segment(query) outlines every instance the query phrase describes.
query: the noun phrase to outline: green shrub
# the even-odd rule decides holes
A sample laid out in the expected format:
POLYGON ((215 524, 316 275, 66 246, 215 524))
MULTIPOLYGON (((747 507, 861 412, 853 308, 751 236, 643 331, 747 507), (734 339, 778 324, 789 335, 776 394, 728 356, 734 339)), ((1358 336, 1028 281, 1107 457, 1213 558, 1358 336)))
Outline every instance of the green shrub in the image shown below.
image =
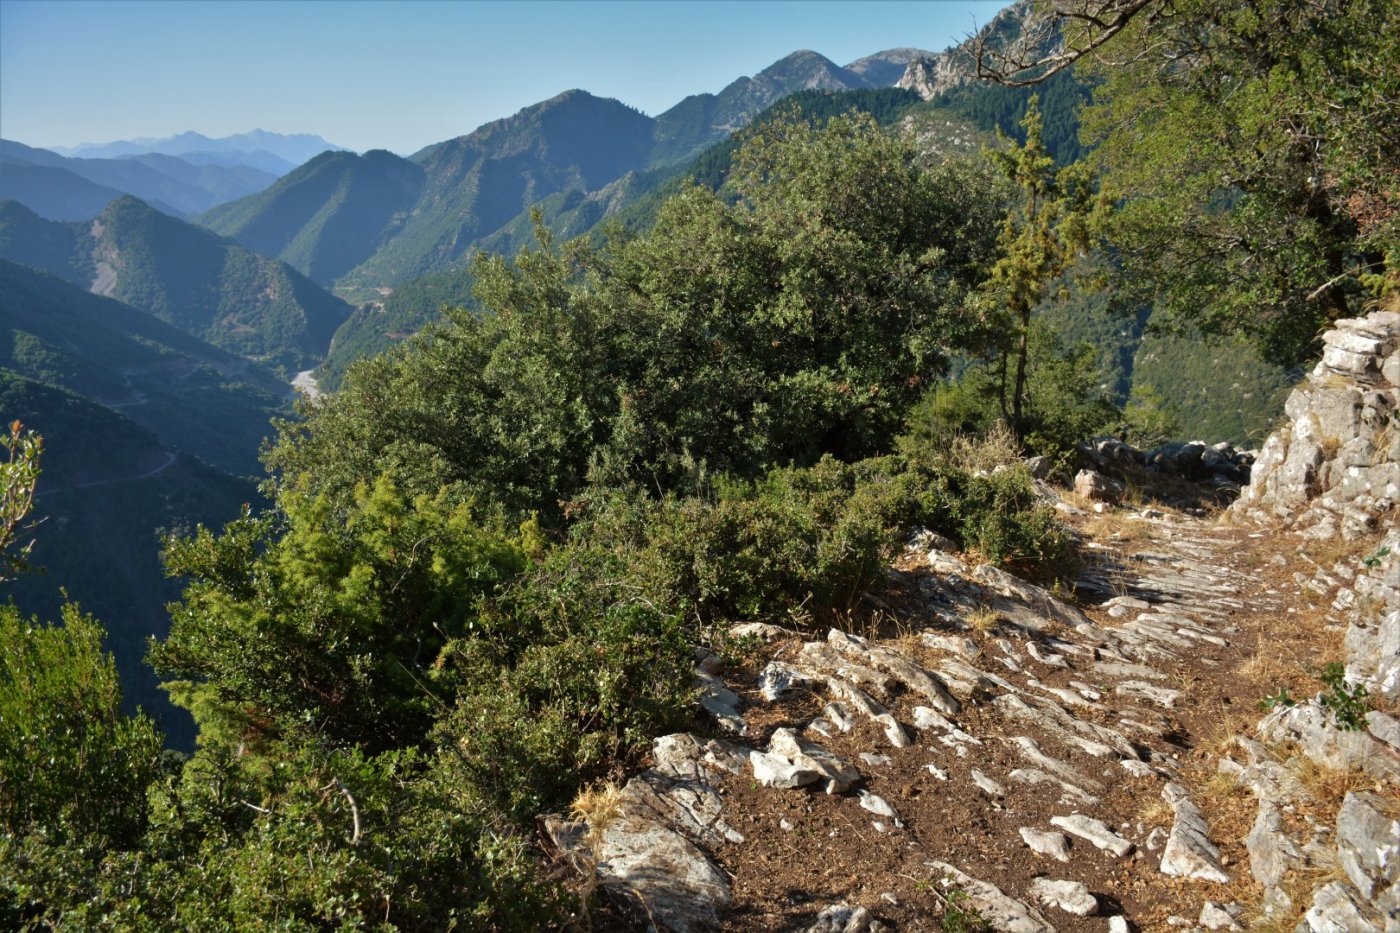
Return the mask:
POLYGON ((903 470, 902 462, 888 458, 847 465, 827 457, 811 468, 779 467, 754 483, 727 478, 714 481, 707 496, 670 497, 643 506, 621 494, 600 496, 594 516, 575 533, 628 552, 634 579, 648 596, 686 618, 706 623, 764 619, 783 621, 812 616, 824 622, 852 608, 863 592, 881 577, 909 529, 925 511, 922 483, 928 478, 903 470))
POLYGON ((572 543, 556 549, 506 593, 490 613, 497 636, 453 641, 443 655, 443 671, 436 676, 458 684, 458 700, 434 731, 465 783, 494 807, 524 823, 545 808, 566 804, 576 789, 613 763, 648 748, 651 737, 683 727, 690 720, 693 694, 691 644, 678 616, 645 597, 624 557, 587 543, 572 543))
POLYGON ((141 714, 130 718, 120 710, 120 688, 113 659, 102 648, 103 627, 72 604, 64 607, 62 625, 47 625, 24 619, 13 605, 0 607, 0 832, 22 835, 39 828, 55 838, 118 845, 137 839, 145 823, 145 789, 160 770, 161 737, 150 719, 141 714))
POLYGON ((1058 519, 1053 508, 1038 500, 1033 482, 1026 467, 1018 465, 964 478, 957 488, 954 510, 960 536, 967 547, 974 549, 993 563, 1034 579, 1047 580, 1070 575, 1074 567, 1073 541, 1058 519))

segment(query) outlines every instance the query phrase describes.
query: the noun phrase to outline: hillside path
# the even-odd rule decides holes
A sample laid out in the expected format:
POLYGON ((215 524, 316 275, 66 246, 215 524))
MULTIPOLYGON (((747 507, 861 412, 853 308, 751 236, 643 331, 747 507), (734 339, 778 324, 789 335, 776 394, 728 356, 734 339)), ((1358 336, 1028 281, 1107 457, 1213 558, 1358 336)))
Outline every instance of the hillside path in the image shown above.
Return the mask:
POLYGON ((632 778, 595 854, 578 824, 551 817, 543 824, 558 851, 596 870, 624 918, 638 904, 671 929, 796 930, 939 929, 951 912, 972 910, 995 931, 1069 931, 1190 928, 1217 906, 1237 915, 1262 897, 1245 840, 1256 817, 1255 799, 1233 776, 1269 757, 1261 746, 1236 739, 1261 717, 1258 703, 1275 677, 1307 685, 1300 664, 1325 608, 1321 597, 1285 585, 1301 556, 1283 551, 1270 531, 1228 527, 1166 509, 1126 507, 1102 516, 1063 502, 1061 508, 1085 536, 1080 608, 992 566, 970 564, 927 533, 910 544, 862 630, 797 633, 758 625, 739 633, 770 639, 754 662, 727 665, 708 655, 696 671, 716 728, 657 739, 652 768, 632 778))
POLYGON ((139 480, 156 476, 164 472, 178 460, 178 455, 174 452, 162 449, 163 462, 153 468, 137 474, 117 476, 77 483, 70 483, 42 491, 36 495, 36 499, 64 489, 79 489, 103 486, 115 483, 139 480))

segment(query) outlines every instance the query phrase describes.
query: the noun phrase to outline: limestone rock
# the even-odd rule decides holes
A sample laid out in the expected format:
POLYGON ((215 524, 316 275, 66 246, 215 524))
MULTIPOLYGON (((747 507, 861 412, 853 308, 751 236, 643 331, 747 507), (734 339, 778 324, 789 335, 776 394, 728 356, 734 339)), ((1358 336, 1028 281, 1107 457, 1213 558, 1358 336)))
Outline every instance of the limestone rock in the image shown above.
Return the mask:
POLYGON ((1038 854, 1053 858, 1062 862, 1069 861, 1069 843, 1067 838, 1061 833, 1038 830, 1032 827, 1019 827, 1019 833, 1026 845, 1038 854))
POLYGON ((1221 866, 1219 850, 1208 839, 1208 826, 1202 813, 1179 784, 1169 783, 1163 788, 1163 797, 1174 809, 1174 822, 1163 851, 1160 870, 1167 875, 1228 884, 1230 879, 1221 866))
POLYGON ((748 727, 739 710, 740 702, 739 696, 727 687, 718 676, 697 667, 696 680, 699 689, 701 706, 712 715, 723 729, 741 736, 748 734, 748 727))
POLYGON ((1314 893, 1312 904, 1298 929, 1314 933, 1381 933, 1381 927, 1376 923, 1374 913, 1365 906, 1354 889, 1344 883, 1334 881, 1323 886, 1314 893))
POLYGON ((586 824, 548 815, 543 822, 544 831, 561 851, 575 856, 576 864, 592 867, 602 885, 638 899, 639 905, 657 926, 684 933, 719 929, 719 911, 732 901, 732 893, 728 878, 699 848, 677 832, 657 822, 626 816, 612 821, 605 830, 597 852, 590 852, 585 837, 586 824))
POLYGON ((1047 906, 1055 907, 1074 915, 1084 917, 1095 915, 1098 910, 1098 902, 1082 882, 1037 878, 1032 881, 1030 888, 1031 895, 1047 906))
POLYGON ((1282 883, 1286 873, 1304 864, 1304 856, 1289 836, 1284 832, 1282 817, 1268 802, 1261 802, 1255 822, 1245 841, 1250 860, 1251 871, 1255 878, 1266 891, 1282 891, 1282 883))
POLYGON ((1337 817, 1336 832, 1338 858, 1348 877, 1364 898, 1373 899, 1381 892, 1392 887, 1400 877, 1400 818, 1393 800, 1388 801, 1375 793, 1353 792, 1346 795, 1337 817))
POLYGON ((1074 481, 1074 493, 1087 500, 1115 504, 1121 501, 1125 490, 1122 484, 1095 471, 1085 469, 1076 474, 1074 481))
POLYGON ((842 793, 860 780, 860 774, 856 768, 819 745, 800 738, 793 729, 784 727, 774 731, 767 752, 754 752, 749 758, 756 780, 768 787, 791 788, 823 782, 828 793, 842 793))
POLYGON ((873 919, 867 909, 862 907, 852 907, 842 902, 821 909, 817 915, 816 922, 808 928, 807 933, 865 933, 883 929, 883 925, 873 919))
POLYGON ((1008 933, 1055 933, 1055 928, 1040 911, 1006 894, 993 884, 973 878, 950 864, 935 859, 925 863, 936 880, 947 890, 958 889, 966 894, 966 903, 977 912, 991 929, 1008 933))
POLYGON ((1258 729, 1264 740, 1279 742, 1295 741, 1308 757, 1320 764, 1338 770, 1357 768, 1375 778, 1400 784, 1400 751, 1372 736, 1368 731, 1340 730, 1332 720, 1330 714, 1314 701, 1276 709, 1260 722, 1258 729))
POLYGON ((1237 916, 1241 911, 1237 906, 1227 907, 1208 901, 1203 906, 1198 923, 1205 929, 1212 930, 1240 931, 1245 928, 1237 921, 1237 916))
POLYGON ((1126 856, 1133 848, 1133 843, 1109 829, 1102 821, 1082 814, 1073 814, 1069 816, 1055 816, 1050 819, 1051 824, 1085 840, 1100 849, 1120 858, 1126 856))

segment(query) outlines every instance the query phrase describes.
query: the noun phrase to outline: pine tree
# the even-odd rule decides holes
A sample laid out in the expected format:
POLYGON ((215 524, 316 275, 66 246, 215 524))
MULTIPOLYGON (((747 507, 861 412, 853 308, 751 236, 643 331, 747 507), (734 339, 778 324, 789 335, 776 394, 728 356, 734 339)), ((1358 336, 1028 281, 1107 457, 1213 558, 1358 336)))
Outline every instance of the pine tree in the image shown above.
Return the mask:
POLYGON ((1053 158, 1043 144, 1043 128, 1038 97, 1032 97, 1022 124, 1026 137, 1025 144, 989 154, 1020 195, 1006 217, 998 240, 999 258, 993 266, 984 293, 1010 319, 1015 365, 1014 382, 1008 407, 1005 359, 999 392, 1002 411, 1019 437, 1023 433, 1031 313, 1089 245, 1093 230, 1107 206, 1094 192, 1092 177, 1081 162, 1056 171, 1053 158))

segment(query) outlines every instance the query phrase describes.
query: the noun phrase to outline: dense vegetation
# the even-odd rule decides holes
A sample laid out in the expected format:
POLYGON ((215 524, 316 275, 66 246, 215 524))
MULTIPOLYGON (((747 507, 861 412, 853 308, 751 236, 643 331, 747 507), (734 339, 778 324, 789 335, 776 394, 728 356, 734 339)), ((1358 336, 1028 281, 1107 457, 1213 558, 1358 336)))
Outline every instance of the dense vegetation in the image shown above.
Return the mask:
MULTIPOLYGON (((543 198, 480 241, 480 250, 510 257, 535 243, 536 215, 560 239, 588 235, 601 240, 604 226, 613 223, 641 233, 654 226, 665 201, 694 184, 719 192, 729 176, 734 158, 745 140, 765 126, 783 120, 802 118, 817 124, 852 111, 870 114, 881 126, 889 126, 918 101, 915 94, 897 89, 885 88, 838 92, 811 89, 797 92, 757 116, 751 125, 689 161, 630 173, 594 192, 573 189, 543 198)), ((322 388, 335 389, 351 363, 377 354, 441 317, 443 307, 475 307, 470 266, 465 260, 457 267, 424 275, 395 286, 388 296, 371 298, 337 331, 326 361, 317 374, 322 388)))
MULTIPOLYGON (((914 152, 866 119, 836 118, 819 130, 804 122, 770 124, 743 149, 733 175, 735 203, 698 187, 669 202, 653 232, 555 248, 548 236, 512 264, 484 257, 475 270, 484 315, 455 314, 396 352, 352 367, 342 391, 285 429, 273 453, 275 507, 170 544, 169 570, 191 580, 152 661, 199 724, 199 751, 184 765, 139 772, 122 801, 134 819, 116 828, 65 828, 56 808, 85 806, 62 770, 48 776, 49 810, 7 816, 4 856, 20 881, 5 890, 10 920, 107 915, 159 926, 251 925, 272 910, 296 922, 389 923, 404 927, 536 926, 558 903, 535 883, 519 826, 647 745, 652 734, 689 724, 691 645, 724 646, 724 627, 743 618, 818 624, 852 610, 914 525, 933 526, 1000 562, 1041 570, 1067 557, 1066 541, 1020 467, 982 475, 927 431, 896 446, 904 413, 956 353, 987 339, 968 303, 993 252, 1006 195, 995 175, 974 164, 921 168, 914 152)), ((91 748, 114 769, 146 754, 140 724, 91 748)), ((72 665, 101 670, 107 661, 75 646, 72 665)))

